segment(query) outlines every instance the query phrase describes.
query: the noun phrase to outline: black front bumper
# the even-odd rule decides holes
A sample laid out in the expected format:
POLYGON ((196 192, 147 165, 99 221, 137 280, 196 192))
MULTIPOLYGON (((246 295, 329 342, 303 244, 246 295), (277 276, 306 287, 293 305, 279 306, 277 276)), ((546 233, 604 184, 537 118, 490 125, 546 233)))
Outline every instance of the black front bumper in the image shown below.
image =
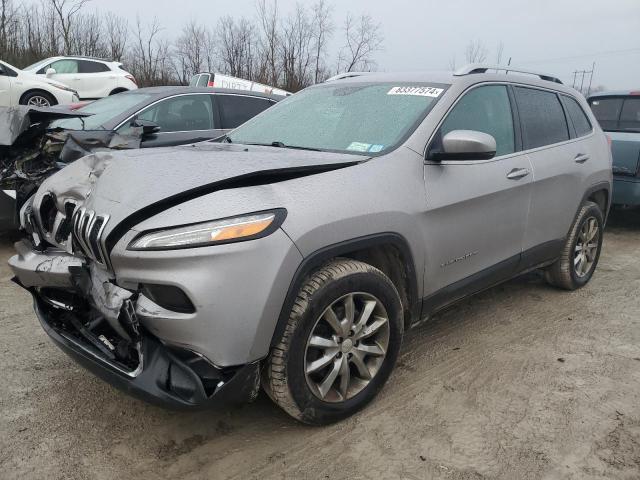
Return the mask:
POLYGON ((38 293, 31 291, 34 298, 34 308, 42 327, 56 345, 77 362, 100 378, 126 393, 151 403, 165 407, 180 409, 202 409, 226 404, 245 403, 255 398, 259 387, 259 362, 249 364, 231 369, 217 369, 211 365, 204 376, 201 367, 199 373, 175 351, 163 344, 151 335, 143 335, 141 342, 142 363, 136 372, 125 372, 112 365, 102 357, 99 351, 58 329, 52 321, 52 307, 38 297, 38 293))

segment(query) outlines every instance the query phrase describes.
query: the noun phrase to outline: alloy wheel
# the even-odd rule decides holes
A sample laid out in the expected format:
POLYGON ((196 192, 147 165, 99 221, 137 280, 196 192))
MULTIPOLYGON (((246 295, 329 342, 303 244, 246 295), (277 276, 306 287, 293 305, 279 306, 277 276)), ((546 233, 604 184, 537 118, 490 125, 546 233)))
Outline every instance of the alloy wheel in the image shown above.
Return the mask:
POLYGON ((50 103, 48 99, 43 96, 37 95, 35 95, 28 99, 27 105, 31 106, 40 107, 49 107, 50 103))
POLYGON ((594 217, 588 217, 582 224, 575 247, 574 264, 575 273, 580 277, 586 276, 590 271, 595 262, 599 243, 600 231, 597 219, 594 217))
POLYGON ((359 292, 345 295, 335 301, 320 315, 311 331, 306 347, 304 361, 305 375, 308 385, 316 397, 326 402, 343 402, 353 397, 363 390, 374 378, 384 362, 389 345, 390 331, 388 314, 382 303, 373 295, 359 292))

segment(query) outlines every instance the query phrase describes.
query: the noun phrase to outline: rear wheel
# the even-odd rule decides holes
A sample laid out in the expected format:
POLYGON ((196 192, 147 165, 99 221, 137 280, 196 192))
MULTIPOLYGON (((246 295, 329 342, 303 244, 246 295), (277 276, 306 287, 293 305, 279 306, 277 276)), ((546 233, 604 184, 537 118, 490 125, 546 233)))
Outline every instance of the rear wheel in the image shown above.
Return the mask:
POLYGON ((29 92, 22 97, 20 101, 20 105, 26 105, 34 107, 48 107, 56 104, 56 102, 52 95, 42 91, 32 91, 34 92, 29 92))
POLYGON ((332 262, 316 271, 300 290, 281 339, 271 352, 263 373, 263 386, 271 398, 290 415, 308 424, 325 424, 337 421, 355 413, 372 400, 385 383, 395 365, 402 339, 402 310, 400 298, 392 282, 379 270, 365 263, 345 259, 332 262))
POLYGON ((589 201, 584 203, 578 215, 566 240, 560 259, 548 268, 545 273, 547 282, 557 287, 569 290, 574 290, 583 286, 591 279, 598 262, 602 246, 604 221, 602 212, 597 204, 589 201))

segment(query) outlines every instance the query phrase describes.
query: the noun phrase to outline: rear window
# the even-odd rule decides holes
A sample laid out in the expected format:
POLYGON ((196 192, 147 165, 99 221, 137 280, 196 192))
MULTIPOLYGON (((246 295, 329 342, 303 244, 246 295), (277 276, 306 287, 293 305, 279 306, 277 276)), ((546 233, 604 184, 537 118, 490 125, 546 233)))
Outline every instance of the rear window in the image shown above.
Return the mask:
POLYGON ((217 100, 221 116, 223 129, 231 129, 236 128, 255 116, 268 108, 271 104, 267 99, 237 95, 217 95, 217 100))
POLYGON ((640 98, 627 98, 624 102, 621 113, 619 124, 619 129, 623 131, 629 131, 640 132, 640 98))
POLYGON ((618 122, 622 108, 624 98, 597 98, 591 100, 590 103, 591 108, 602 129, 606 131, 617 130, 618 128, 618 122))
POLYGON ((569 139, 568 127, 563 108, 558 97, 555 93, 542 90, 520 87, 516 87, 515 90, 520 118, 523 128, 523 138, 526 149, 536 148, 561 142, 569 139))
POLYGON ((591 124, 582 108, 576 100, 570 97, 563 96, 568 114, 573 124, 576 131, 576 136, 580 137, 589 134, 592 130, 591 124))

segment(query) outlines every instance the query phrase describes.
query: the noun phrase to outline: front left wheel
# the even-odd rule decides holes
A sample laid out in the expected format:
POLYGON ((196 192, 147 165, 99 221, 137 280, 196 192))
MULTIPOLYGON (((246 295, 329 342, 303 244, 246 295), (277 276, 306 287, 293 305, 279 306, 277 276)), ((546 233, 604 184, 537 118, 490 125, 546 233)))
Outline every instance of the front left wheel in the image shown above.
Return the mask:
POLYGON ((346 418, 362 408, 373 399, 383 386, 394 367, 401 344, 403 331, 403 317, 400 297, 391 280, 379 270, 365 263, 347 259, 337 259, 314 272, 300 289, 283 334, 269 356, 263 371, 263 387, 271 398, 288 413, 300 421, 311 424, 327 424, 346 418))
POLYGON ((45 92, 37 91, 33 91, 35 92, 30 92, 24 95, 19 104, 35 107, 49 107, 56 104, 56 102, 52 95, 45 92))

